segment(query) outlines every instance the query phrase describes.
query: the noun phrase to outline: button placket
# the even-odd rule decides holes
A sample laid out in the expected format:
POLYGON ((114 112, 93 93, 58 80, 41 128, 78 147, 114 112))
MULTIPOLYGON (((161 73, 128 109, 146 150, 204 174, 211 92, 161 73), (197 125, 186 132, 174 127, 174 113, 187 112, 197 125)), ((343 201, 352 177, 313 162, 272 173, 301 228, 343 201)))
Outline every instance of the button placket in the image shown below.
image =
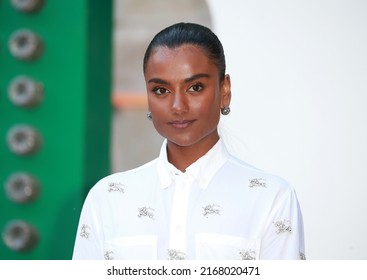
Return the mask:
POLYGON ((182 252, 186 252, 186 227, 188 210, 188 206, 190 191, 190 180, 186 174, 175 175, 175 189, 172 206, 172 212, 170 230, 170 241, 169 243, 170 249, 178 250, 182 252))

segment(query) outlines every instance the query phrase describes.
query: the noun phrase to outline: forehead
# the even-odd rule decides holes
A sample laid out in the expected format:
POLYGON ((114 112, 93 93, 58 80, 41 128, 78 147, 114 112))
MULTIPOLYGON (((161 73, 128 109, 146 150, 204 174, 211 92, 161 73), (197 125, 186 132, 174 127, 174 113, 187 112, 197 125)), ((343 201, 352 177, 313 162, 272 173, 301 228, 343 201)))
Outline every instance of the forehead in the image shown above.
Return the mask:
POLYGON ((165 46, 160 46, 155 48, 152 52, 147 63, 146 74, 151 74, 155 72, 170 71, 174 69, 189 69, 192 71, 217 71, 217 68, 214 62, 210 59, 205 51, 200 47, 194 45, 186 44, 181 46, 173 48, 169 48, 165 46))

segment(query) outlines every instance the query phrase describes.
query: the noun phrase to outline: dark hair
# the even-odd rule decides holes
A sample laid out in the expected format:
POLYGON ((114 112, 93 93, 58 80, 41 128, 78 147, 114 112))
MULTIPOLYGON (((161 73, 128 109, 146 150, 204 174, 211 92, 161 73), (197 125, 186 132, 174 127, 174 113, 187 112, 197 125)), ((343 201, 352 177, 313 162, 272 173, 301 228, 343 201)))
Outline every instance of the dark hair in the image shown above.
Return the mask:
POLYGON ((177 23, 164 29, 157 34, 155 36, 149 44, 145 53, 143 64, 143 70, 145 74, 147 63, 151 54, 154 49, 162 46, 170 48, 175 48, 185 44, 191 44, 202 48, 207 54, 209 58, 213 60, 219 71, 220 79, 224 79, 226 67, 224 51, 221 43, 217 36, 207 27, 193 23, 177 23))

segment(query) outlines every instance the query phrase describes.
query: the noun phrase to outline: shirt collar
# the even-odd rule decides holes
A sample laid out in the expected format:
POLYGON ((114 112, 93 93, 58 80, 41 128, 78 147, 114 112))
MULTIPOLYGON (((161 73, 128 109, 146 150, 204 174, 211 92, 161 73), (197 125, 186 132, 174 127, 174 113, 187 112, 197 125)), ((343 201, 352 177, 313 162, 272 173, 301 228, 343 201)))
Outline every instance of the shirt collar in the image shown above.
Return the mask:
POLYGON ((229 156, 229 154, 222 140, 220 139, 205 155, 200 158, 195 162, 188 167, 184 173, 177 169, 175 166, 168 162, 167 155, 167 139, 163 142, 158 160, 158 172, 161 184, 161 188, 168 188, 174 181, 176 176, 187 176, 192 180, 197 182, 202 189, 206 189, 210 181, 221 166, 225 163, 229 156))

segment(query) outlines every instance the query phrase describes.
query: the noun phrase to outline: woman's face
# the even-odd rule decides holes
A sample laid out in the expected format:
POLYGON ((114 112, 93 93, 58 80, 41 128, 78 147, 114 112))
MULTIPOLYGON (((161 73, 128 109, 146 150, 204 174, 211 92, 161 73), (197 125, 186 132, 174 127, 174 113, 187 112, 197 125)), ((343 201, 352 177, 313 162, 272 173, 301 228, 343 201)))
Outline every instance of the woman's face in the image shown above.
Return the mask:
POLYGON ((165 47, 158 47, 154 49, 147 63, 146 70, 144 74, 147 88, 149 109, 152 114, 152 121, 157 131, 171 144, 185 147, 194 145, 200 143, 199 147, 212 146, 219 138, 217 131, 217 126, 219 121, 221 108, 229 106, 230 98, 230 79, 227 74, 222 82, 219 78, 219 72, 217 67, 201 48, 191 45, 183 45, 173 49, 165 47))

